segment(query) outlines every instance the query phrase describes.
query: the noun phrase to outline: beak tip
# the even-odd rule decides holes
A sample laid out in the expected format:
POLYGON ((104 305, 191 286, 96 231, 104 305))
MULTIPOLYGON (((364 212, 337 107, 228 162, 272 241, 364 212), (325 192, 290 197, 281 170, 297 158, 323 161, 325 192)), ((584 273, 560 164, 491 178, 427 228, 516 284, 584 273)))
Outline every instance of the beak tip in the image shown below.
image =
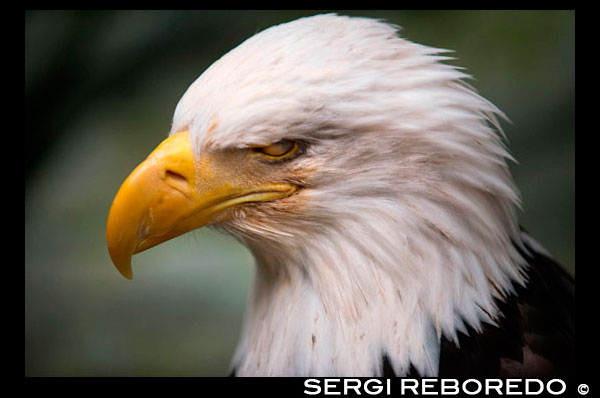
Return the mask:
POLYGON ((128 266, 122 266, 124 265, 118 266, 116 267, 122 276, 129 280, 132 280, 133 278, 132 269, 130 264, 130 262, 128 266))
POLYGON ((131 255, 118 255, 113 251, 111 251, 109 246, 109 251, 111 259, 114 265, 122 276, 129 280, 133 279, 131 261, 131 255))

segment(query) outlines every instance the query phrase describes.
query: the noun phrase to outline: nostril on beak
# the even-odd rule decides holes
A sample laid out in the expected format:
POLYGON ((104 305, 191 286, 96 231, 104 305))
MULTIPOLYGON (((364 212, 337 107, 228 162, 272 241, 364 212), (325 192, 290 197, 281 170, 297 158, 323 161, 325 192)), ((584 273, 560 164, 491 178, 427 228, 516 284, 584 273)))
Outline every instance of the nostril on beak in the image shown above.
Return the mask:
POLYGON ((184 194, 188 197, 191 186, 187 178, 183 174, 167 169, 165 172, 165 181, 168 185, 184 194))
POLYGON ((187 179, 182 175, 176 172, 170 170, 166 170, 165 174, 167 178, 168 178, 180 183, 182 182, 187 183, 187 179))

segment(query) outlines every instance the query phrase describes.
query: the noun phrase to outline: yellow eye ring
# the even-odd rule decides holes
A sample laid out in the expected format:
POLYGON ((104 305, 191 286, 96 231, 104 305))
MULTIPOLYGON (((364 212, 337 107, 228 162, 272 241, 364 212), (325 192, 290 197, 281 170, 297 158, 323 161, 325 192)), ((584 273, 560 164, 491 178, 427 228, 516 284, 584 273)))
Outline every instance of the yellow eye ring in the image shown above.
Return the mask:
POLYGON ((254 148, 254 151, 268 158, 273 159, 283 159, 291 156, 297 151, 299 147, 297 142, 286 140, 284 140, 268 146, 262 147, 254 148))

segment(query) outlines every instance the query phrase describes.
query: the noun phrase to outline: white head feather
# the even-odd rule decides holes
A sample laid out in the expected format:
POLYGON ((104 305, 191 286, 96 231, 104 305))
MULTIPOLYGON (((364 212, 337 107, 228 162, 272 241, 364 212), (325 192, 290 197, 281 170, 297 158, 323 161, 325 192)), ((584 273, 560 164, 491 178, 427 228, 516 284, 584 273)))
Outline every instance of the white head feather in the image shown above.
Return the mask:
POLYGON ((233 362, 238 375, 277 375, 364 376, 381 375, 381 357, 387 354, 396 374, 405 374, 412 364, 423 376, 437 375, 441 335, 457 343, 457 333, 468 325, 476 330, 500 316, 493 300, 513 291, 513 283, 524 284, 524 261, 512 245, 522 242, 514 210, 520 201, 505 160, 511 159, 498 133, 502 133, 494 115, 501 112, 461 80, 469 77, 455 67, 442 63, 444 50, 419 45, 400 38, 394 26, 370 19, 318 14, 261 31, 218 60, 191 85, 176 108, 171 133, 189 129, 197 157, 205 150, 267 145, 286 138, 309 143, 303 156, 295 160, 289 177, 301 185, 292 208, 250 206, 238 209, 236 218, 219 226, 242 240, 256 257, 257 271, 242 337, 233 362))

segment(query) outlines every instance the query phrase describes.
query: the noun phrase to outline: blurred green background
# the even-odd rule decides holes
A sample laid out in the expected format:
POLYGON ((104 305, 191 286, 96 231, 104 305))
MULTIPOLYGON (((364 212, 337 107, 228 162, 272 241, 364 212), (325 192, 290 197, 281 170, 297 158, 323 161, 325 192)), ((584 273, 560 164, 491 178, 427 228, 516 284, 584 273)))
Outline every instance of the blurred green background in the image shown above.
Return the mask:
MULTIPOLYGON (((231 238, 209 230, 195 231, 135 256, 133 281, 123 279, 111 264, 105 245, 105 222, 111 202, 123 179, 168 133, 174 108, 187 87, 215 60, 249 36, 267 27, 320 11, 203 11, 27 11, 25 15, 26 170, 25 213, 25 375, 38 376, 180 376, 225 375, 239 334, 253 269, 253 259, 247 250, 231 238)), ((456 62, 476 78, 471 83, 508 115, 513 124, 503 123, 511 151, 520 164, 510 165, 525 202, 520 222, 574 275, 574 158, 574 47, 575 12, 421 11, 337 11, 342 14, 382 18, 403 27, 401 36, 422 44, 455 50, 456 62)))

